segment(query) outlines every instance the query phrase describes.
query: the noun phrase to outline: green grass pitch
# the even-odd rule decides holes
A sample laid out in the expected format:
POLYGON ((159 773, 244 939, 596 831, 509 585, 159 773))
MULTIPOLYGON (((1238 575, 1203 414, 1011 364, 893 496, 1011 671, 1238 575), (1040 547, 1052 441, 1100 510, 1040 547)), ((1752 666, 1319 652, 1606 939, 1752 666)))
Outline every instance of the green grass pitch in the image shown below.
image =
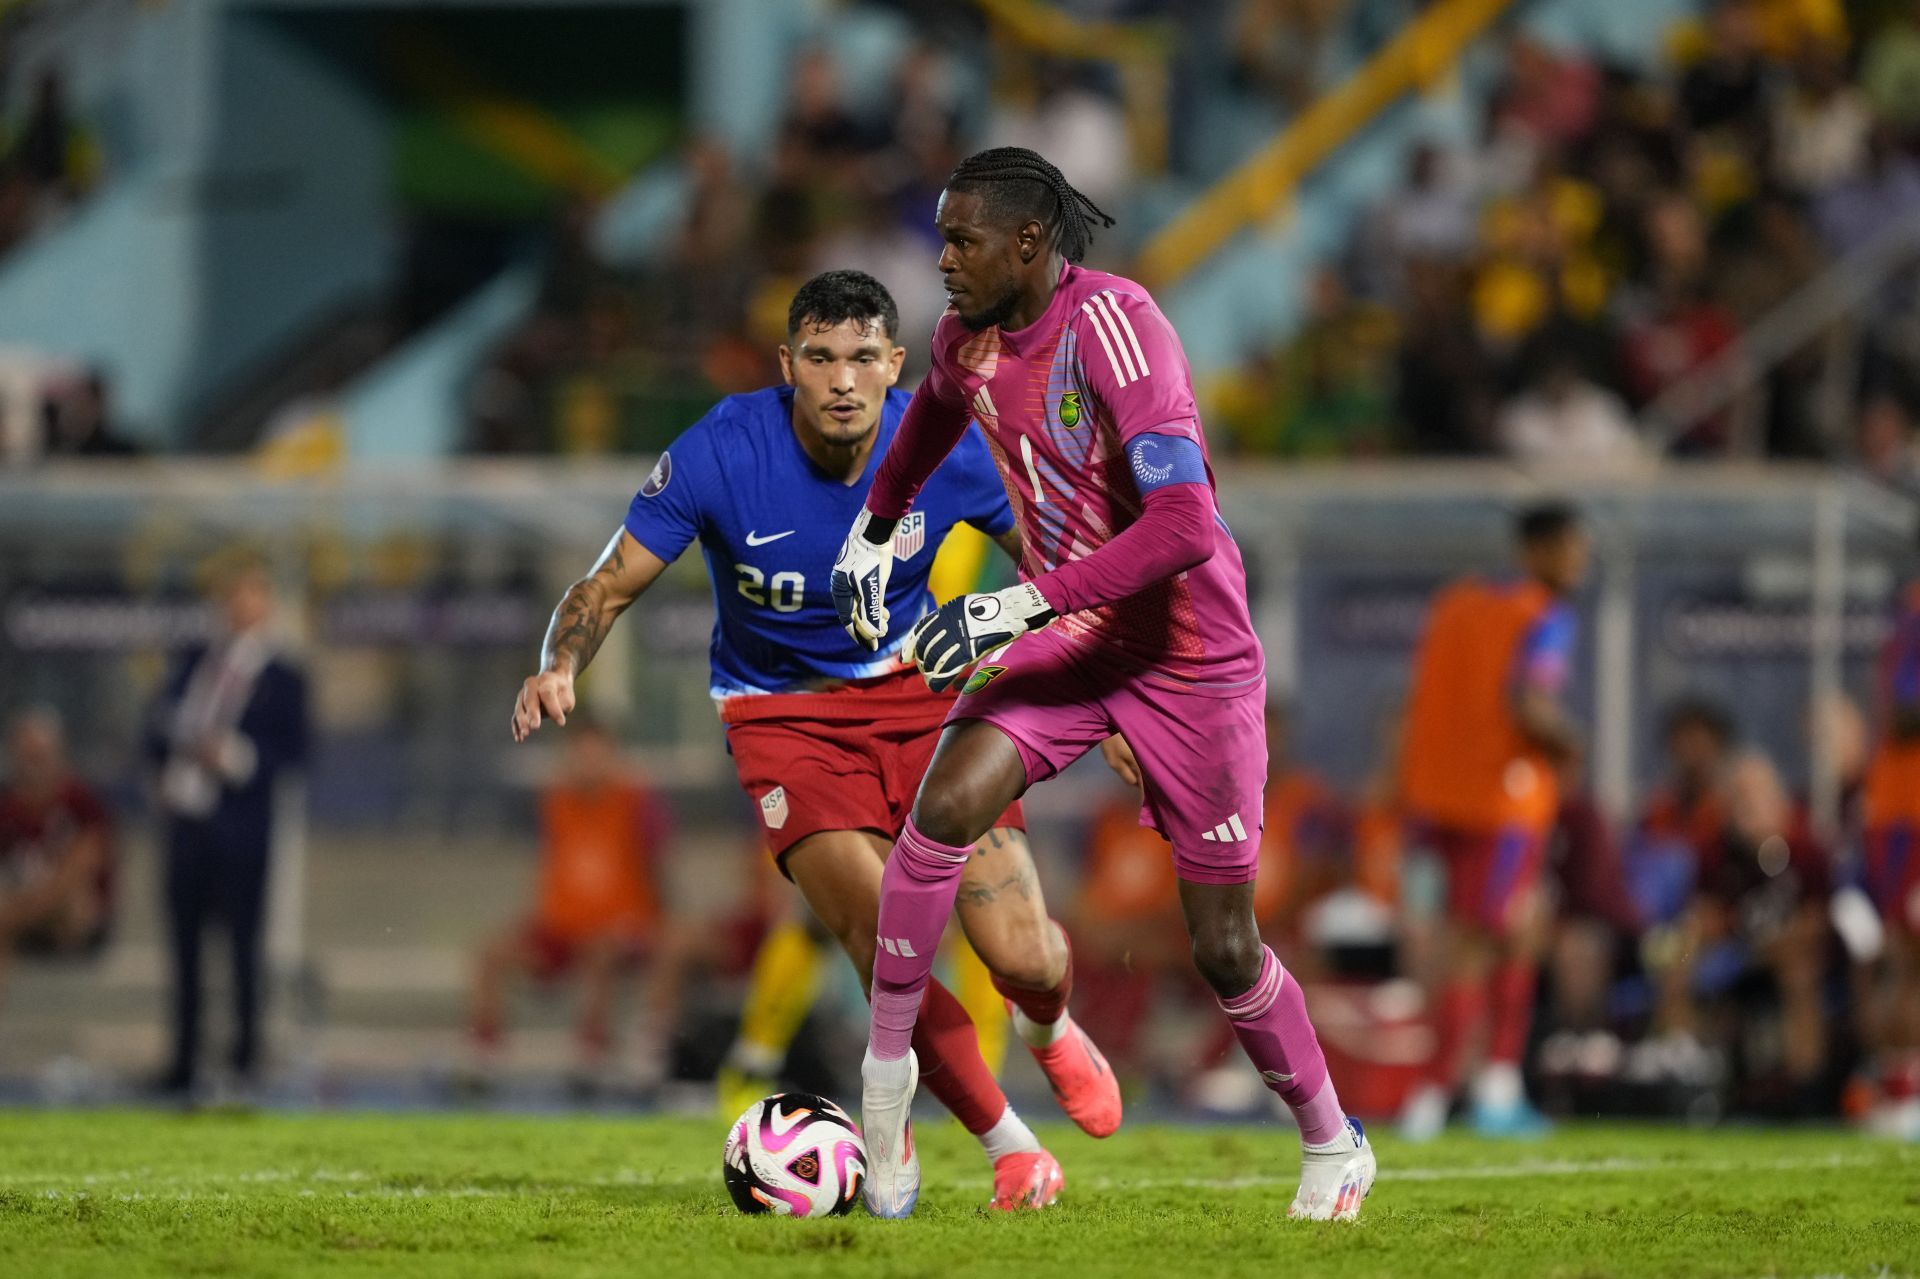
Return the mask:
POLYGON ((1144 1276, 1170 1276, 1527 1275, 1899 1275, 1920 1272, 1920 1149, 1877 1143, 1837 1130, 1691 1132, 1672 1129, 1576 1126, 1536 1143, 1492 1144, 1457 1135, 1414 1148, 1380 1137, 1381 1177, 1359 1224, 1293 1224, 1283 1218, 1297 1168, 1297 1144, 1287 1129, 1131 1126, 1104 1143, 1056 1126, 1042 1131, 1066 1167, 1067 1188, 1056 1208, 1015 1217, 986 1211, 986 1163, 953 1123, 923 1124, 924 1192, 911 1221, 750 1219, 734 1212, 718 1177, 723 1123, 679 1118, 81 1113, 0 1112, 0 1276, 515 1276, 1144 1276))

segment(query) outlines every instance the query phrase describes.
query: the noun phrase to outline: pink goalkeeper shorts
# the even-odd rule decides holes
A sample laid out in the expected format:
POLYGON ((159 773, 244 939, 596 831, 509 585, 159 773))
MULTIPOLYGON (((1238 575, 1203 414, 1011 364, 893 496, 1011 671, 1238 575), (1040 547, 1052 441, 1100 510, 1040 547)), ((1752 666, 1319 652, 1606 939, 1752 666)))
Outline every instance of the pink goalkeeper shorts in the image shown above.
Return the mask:
POLYGON ((1113 670, 1103 661, 1091 661, 1077 643, 1051 630, 1026 635, 975 669, 946 722, 981 720, 1006 733, 1020 752, 1029 785, 1054 776, 1115 732, 1123 734, 1139 760, 1145 792, 1141 823, 1159 831, 1172 843, 1178 876, 1195 882, 1229 884, 1252 882, 1258 863, 1267 762, 1264 677, 1230 688, 1181 689, 1162 678, 1113 670))

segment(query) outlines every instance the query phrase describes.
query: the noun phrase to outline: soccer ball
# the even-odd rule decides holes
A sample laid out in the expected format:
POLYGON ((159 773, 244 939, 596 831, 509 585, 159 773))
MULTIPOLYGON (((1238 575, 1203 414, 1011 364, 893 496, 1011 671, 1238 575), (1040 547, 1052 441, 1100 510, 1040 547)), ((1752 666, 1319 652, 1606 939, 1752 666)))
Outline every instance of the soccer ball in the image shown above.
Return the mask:
POLYGON ((744 1213, 820 1217, 846 1214, 857 1201, 865 1174, 866 1151, 859 1129, 847 1113, 831 1100, 805 1093, 783 1093, 754 1102, 732 1127, 724 1150, 723 1168, 725 1182, 736 1206, 744 1213))

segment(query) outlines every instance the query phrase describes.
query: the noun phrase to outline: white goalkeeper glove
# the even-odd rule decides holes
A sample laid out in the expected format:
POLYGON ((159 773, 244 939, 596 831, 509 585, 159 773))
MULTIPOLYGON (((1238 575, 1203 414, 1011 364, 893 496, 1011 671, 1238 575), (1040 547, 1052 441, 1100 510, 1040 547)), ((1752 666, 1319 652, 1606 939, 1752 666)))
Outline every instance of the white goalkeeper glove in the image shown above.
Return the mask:
POLYGON ((863 507, 847 535, 830 575, 830 593, 839 619, 852 638, 871 650, 877 650, 888 629, 888 612, 885 601, 893 560, 892 532, 897 520, 879 520, 863 507))
POLYGON ((919 620, 908 635, 903 654, 918 666, 929 687, 937 692, 950 686, 976 661, 1028 632, 1041 629, 1057 616, 1040 591, 1028 582, 995 592, 960 595, 919 620))

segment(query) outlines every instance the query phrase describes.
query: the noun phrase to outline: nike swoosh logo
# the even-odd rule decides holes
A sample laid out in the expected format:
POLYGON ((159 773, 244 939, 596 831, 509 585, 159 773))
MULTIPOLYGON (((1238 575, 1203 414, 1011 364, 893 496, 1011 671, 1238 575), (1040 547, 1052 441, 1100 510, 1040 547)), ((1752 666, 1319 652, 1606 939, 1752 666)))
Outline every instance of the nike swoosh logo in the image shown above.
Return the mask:
POLYGON ((751 530, 746 538, 746 542, 749 547, 758 547, 792 535, 796 530, 787 530, 787 531, 762 537, 751 530))
POLYGON ((784 1114, 776 1107, 768 1114, 769 1126, 776 1137, 785 1137, 814 1113, 810 1110, 804 1109, 790 1114, 784 1114))

